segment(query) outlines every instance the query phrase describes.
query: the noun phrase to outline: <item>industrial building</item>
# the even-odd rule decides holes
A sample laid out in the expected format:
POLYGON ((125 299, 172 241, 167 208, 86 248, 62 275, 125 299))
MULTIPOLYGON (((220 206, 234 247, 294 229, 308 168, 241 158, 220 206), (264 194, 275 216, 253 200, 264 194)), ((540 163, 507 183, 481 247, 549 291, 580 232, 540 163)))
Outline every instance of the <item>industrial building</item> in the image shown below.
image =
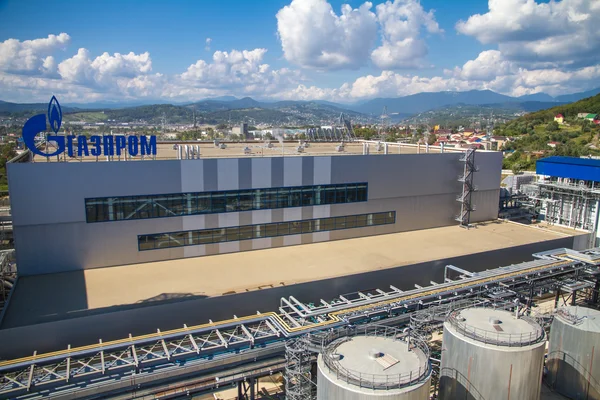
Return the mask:
MULTIPOLYGON (((465 162, 461 153, 437 154, 390 154, 378 157, 362 155, 327 156, 259 157, 177 160, 146 160, 114 162, 48 162, 42 157, 39 162, 11 163, 8 167, 16 253, 20 276, 52 273, 128 264, 135 264, 320 242, 454 225, 462 207, 456 198, 463 196, 463 185, 458 179, 464 175, 465 162)), ((497 218, 501 161, 501 153, 480 151, 474 160, 479 171, 473 174, 471 184, 478 189, 470 194, 470 203, 476 206, 470 214, 470 222, 488 221, 497 218)))
POLYGON ((553 291, 559 279, 590 277, 570 292, 574 299, 592 299, 600 257, 594 250, 581 252, 590 241, 587 233, 553 227, 530 227, 497 220, 501 155, 494 152, 450 152, 440 147, 367 142, 346 144, 341 150, 328 143, 311 144, 305 153, 290 152, 287 147, 252 146, 250 152, 204 144, 182 158, 172 144, 159 144, 156 157, 101 160, 91 157, 57 160, 38 157, 9 165, 14 232, 19 275, 0 323, 0 398, 35 398, 50 393, 50 398, 99 397, 135 391, 136 395, 176 398, 193 393, 210 392, 227 385, 238 385, 238 398, 255 399, 256 378, 274 373, 285 373, 289 400, 307 399, 303 378, 316 376, 321 398, 357 398, 424 399, 429 396, 434 367, 421 335, 367 324, 377 322, 405 327, 414 313, 442 305, 462 310, 455 302, 461 299, 487 303, 514 299, 531 304, 533 296, 553 291))
POLYGON ((532 185, 526 185, 525 192, 529 197, 535 215, 548 223, 589 232, 591 233, 589 247, 594 247, 600 245, 600 159, 595 159, 554 156, 538 160, 536 164, 536 173, 541 177, 532 185))

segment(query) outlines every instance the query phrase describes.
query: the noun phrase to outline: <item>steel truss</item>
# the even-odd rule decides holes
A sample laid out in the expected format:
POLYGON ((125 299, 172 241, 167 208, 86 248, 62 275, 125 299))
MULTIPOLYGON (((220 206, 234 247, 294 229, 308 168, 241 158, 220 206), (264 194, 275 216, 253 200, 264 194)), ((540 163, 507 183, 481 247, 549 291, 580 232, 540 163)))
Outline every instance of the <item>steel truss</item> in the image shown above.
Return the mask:
POLYGON ((316 377, 313 373, 312 365, 315 360, 315 355, 310 349, 309 339, 305 336, 286 341, 285 349, 285 356, 286 360, 285 371, 285 382, 286 400, 310 400, 316 398, 316 377))
MULTIPOLYGON (((304 350, 314 352, 312 340, 295 342, 289 340, 312 334, 308 337, 318 339, 315 334, 339 327, 410 316, 415 312, 433 306, 442 306, 429 320, 435 320, 451 309, 460 307, 466 299, 479 298, 498 303, 519 299, 522 303, 529 304, 534 295, 570 288, 575 291, 589 290, 598 302, 600 248, 579 252, 563 248, 534 255, 535 260, 476 273, 472 273, 453 266, 447 266, 443 284, 431 282, 431 286, 404 291, 392 286, 387 290, 376 289, 338 296, 330 301, 321 300, 319 304, 306 304, 292 297, 281 299, 280 314, 266 313, 196 326, 183 328, 81 347, 0 362, 0 398, 31 398, 50 390, 54 393, 122 379, 123 375, 132 377, 143 373, 149 383, 154 378, 165 379, 160 373, 166 368, 186 368, 193 363, 210 363, 217 354, 220 358, 220 365, 236 365, 244 352, 273 349, 272 353, 282 355, 284 341, 290 350, 286 366, 295 377, 293 367, 300 358, 307 359, 304 350), (449 270, 458 273, 458 277, 451 276, 449 270)), ((411 321, 414 326, 424 325, 418 321, 424 314, 415 314, 411 321)), ((300 382, 297 378, 288 378, 293 392, 300 382)), ((138 386, 122 386, 121 391, 138 390, 138 386)), ((300 393, 304 393, 304 388, 297 387, 300 393)))

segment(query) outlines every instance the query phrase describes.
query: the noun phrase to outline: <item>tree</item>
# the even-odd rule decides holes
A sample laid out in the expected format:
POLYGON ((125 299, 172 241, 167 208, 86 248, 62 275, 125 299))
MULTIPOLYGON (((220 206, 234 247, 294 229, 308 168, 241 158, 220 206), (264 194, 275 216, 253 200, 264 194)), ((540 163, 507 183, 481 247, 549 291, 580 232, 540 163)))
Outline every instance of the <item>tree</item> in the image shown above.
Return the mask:
POLYGON ((560 130, 559 125, 557 121, 552 121, 546 126, 546 130, 550 132, 554 132, 560 130))
POLYGON ((427 140, 427 142, 429 145, 433 145, 437 140, 437 136, 434 134, 430 134, 427 140))

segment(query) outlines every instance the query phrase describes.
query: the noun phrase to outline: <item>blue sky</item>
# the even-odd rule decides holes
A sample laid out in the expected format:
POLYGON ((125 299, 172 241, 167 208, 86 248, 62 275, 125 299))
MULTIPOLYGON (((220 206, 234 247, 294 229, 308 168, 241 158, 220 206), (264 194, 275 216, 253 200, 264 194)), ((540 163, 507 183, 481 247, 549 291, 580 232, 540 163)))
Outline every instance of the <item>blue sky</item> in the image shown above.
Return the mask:
POLYGON ((568 0, 553 2, 528 0, 452 1, 432 0, 354 1, 322 0, 210 1, 204 0, 74 1, 0 0, 0 86, 3 100, 34 101, 45 99, 51 90, 69 101, 136 100, 161 100, 185 101, 220 95, 249 96, 260 98, 318 99, 352 101, 381 96, 399 96, 422 91, 483 89, 516 95, 543 92, 559 94, 588 89, 600 75, 599 2, 568 0), (562 48, 575 39, 581 45, 562 48))

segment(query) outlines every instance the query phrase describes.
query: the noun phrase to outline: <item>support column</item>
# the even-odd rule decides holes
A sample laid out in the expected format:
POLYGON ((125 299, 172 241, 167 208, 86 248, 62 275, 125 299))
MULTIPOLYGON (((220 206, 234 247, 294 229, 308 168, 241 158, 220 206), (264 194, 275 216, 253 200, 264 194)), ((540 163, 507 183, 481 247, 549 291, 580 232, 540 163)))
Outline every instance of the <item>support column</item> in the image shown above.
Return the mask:
POLYGON ((576 300, 577 292, 575 289, 572 293, 571 301, 571 305, 574 306, 576 305, 576 300))
POLYGON ((598 303, 599 299, 600 283, 600 279, 597 279, 594 287, 594 291, 592 295, 592 302, 593 304, 598 303))
POLYGON ((243 391, 242 387, 243 383, 241 380, 239 383, 238 381, 238 397, 237 395, 238 400, 242 400, 244 398, 243 391))
POLYGON ((555 310, 558 306, 560 298, 560 294, 561 294, 560 288, 556 288, 555 298, 554 305, 555 310))
POLYGON ((255 387, 254 383, 255 379, 253 378, 252 378, 249 383, 250 385, 250 400, 255 400, 255 387))

